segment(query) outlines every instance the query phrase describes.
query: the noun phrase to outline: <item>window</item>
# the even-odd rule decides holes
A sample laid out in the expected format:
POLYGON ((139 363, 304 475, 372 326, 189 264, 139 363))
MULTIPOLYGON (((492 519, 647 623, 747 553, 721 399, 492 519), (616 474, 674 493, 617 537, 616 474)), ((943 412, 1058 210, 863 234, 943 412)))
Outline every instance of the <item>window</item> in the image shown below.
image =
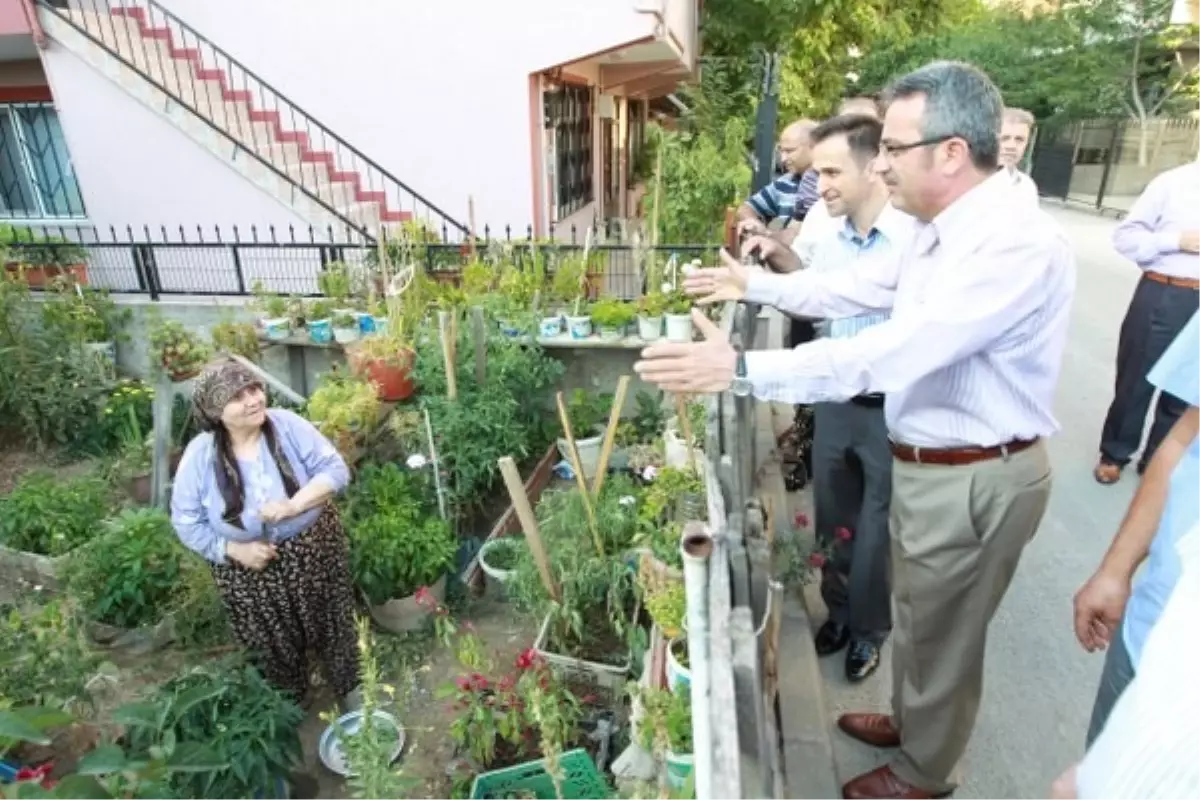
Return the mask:
POLYGON ((51 103, 21 103, 17 104, 0 104, 0 218, 81 218, 85 216, 85 209, 56 112, 51 103))
POLYGON ((564 86, 544 93, 544 111, 546 131, 553 148, 554 190, 553 206, 556 211, 555 220, 560 221, 592 201, 594 197, 592 174, 593 161, 592 142, 592 109, 591 88, 564 86))

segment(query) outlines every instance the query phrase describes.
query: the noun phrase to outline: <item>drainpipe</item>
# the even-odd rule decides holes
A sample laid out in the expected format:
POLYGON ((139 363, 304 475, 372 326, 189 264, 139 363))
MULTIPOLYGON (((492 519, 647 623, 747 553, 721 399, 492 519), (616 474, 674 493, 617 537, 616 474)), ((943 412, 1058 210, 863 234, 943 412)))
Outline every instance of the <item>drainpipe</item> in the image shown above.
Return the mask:
POLYGON ((711 800, 712 746, 709 661, 708 576, 709 558, 713 548, 711 535, 701 526, 689 526, 682 534, 680 548, 683 561, 686 599, 687 647, 692 681, 690 695, 692 716, 695 790, 698 800, 711 800))

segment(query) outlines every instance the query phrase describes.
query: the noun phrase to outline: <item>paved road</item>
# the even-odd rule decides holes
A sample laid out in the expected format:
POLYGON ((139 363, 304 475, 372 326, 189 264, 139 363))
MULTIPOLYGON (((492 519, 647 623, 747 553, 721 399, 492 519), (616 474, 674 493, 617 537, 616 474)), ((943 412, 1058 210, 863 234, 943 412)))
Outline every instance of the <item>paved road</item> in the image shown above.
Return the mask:
MULTIPOLYGON (((1028 547, 1014 581, 991 626, 988 644, 984 698, 975 731, 960 769, 962 780, 956 798, 1034 798, 1047 796, 1049 782, 1080 755, 1102 657, 1086 655, 1076 642, 1071 631, 1071 597, 1097 564, 1134 490, 1134 481, 1128 476, 1114 487, 1101 487, 1091 477, 1099 429, 1111 395, 1117 332, 1139 270, 1113 252, 1109 243, 1115 221, 1053 206, 1047 206, 1072 237, 1078 258, 1078 287, 1056 406, 1063 431, 1049 443, 1056 478, 1048 513, 1035 540, 1028 547)), ((822 660, 830 711, 887 709, 890 695, 890 665, 886 663, 863 685, 851 688, 844 680, 840 656, 822 660)), ((884 756, 833 731, 837 774, 843 780, 883 762, 884 756)), ((809 598, 816 624, 823 618, 820 602, 809 586, 809 598)))

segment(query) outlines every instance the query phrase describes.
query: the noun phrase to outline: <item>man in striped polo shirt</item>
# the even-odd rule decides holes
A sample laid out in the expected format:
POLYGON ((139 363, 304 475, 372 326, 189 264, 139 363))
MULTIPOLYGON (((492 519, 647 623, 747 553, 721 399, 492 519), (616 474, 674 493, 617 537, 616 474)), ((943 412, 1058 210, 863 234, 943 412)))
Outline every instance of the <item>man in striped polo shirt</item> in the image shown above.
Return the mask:
POLYGON ((818 198, 816 173, 811 168, 811 146, 809 136, 817 124, 811 120, 804 119, 791 123, 783 132, 779 141, 779 154, 785 173, 757 192, 740 206, 737 213, 737 234, 765 234, 770 223, 776 219, 784 220, 785 226, 789 221, 803 216, 818 198))

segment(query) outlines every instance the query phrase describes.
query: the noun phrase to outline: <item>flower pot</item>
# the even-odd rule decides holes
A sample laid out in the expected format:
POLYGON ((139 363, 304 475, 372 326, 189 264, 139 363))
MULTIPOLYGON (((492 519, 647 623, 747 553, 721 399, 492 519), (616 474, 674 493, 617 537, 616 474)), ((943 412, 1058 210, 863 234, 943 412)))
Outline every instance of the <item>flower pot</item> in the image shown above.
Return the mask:
MULTIPOLYGON (((354 774, 351 769, 341 744, 340 737, 343 733, 352 736, 358 732, 365 716, 360 709, 347 712, 339 717, 325 729, 318 742, 318 754, 325 767, 334 772, 345 777, 350 777, 354 774)), ((390 750, 388 764, 393 763, 399 756, 403 749, 406 739, 405 729, 395 716, 383 710, 376 709, 371 713, 377 727, 391 727, 396 737, 396 741, 390 750)))
POLYGON ((334 327, 333 332, 334 340, 339 344, 348 344, 358 340, 360 335, 358 327, 334 327))
MULTIPOLYGON (((678 423, 677 418, 672 418, 668 423, 664 434, 666 466, 677 468, 690 466, 689 452, 685 441, 678 435, 678 423)), ((693 448, 697 467, 701 465, 705 458, 703 448, 693 448)), ((693 436, 698 432, 693 431, 693 436)))
POLYGON ((675 789, 680 789, 685 786, 693 770, 694 758, 693 754, 682 754, 669 751, 665 755, 666 778, 668 786, 675 789))
POLYGON ((189 365, 179 365, 167 363, 163 363, 163 367, 170 379, 175 383, 181 383, 194 378, 199 374, 203 367, 203 364, 189 365))
POLYGON ((512 537, 504 537, 486 541, 481 548, 479 554, 480 565, 488 578, 502 584, 511 579, 516 570, 504 569, 492 565, 488 559, 490 554, 494 554, 502 548, 513 548, 521 546, 522 540, 512 537))
POLYGON ((601 339, 607 341, 615 341, 624 337, 625 333, 624 328, 613 327, 609 326, 601 326, 599 329, 599 334, 601 339))
MULTIPOLYGON (((579 455, 580 465, 585 477, 590 480, 594 475, 598 465, 603 439, 603 430, 597 429, 592 436, 585 438, 576 438, 575 443, 579 455)), ((558 438, 557 447, 562 458, 570 462, 571 458, 569 444, 565 438, 558 438)))
POLYGON ((416 389, 412 376, 412 354, 406 352, 387 358, 369 358, 356 348, 349 348, 346 353, 351 371, 356 375, 365 377, 375 385, 378 398, 386 402, 397 402, 410 398, 416 389))
POLYGON ((262 326, 267 339, 273 341, 281 341, 287 338, 291 335, 292 321, 289 317, 280 317, 262 320, 262 326))
MULTIPOLYGON (((133 476, 127 483, 125 488, 130 497, 139 505, 148 505, 152 502, 151 491, 152 479, 149 473, 133 476)), ((182 456, 182 450, 171 451, 169 463, 169 476, 174 477, 182 456)))
POLYGON ((686 655, 687 639, 681 636, 670 640, 667 647, 667 684, 670 691, 676 693, 685 688, 690 690, 691 684, 691 675, 690 668, 682 665, 676 652, 677 647, 686 655))
POLYGON ((25 265, 15 262, 6 263, 6 271, 20 273, 29 287, 34 288, 42 288, 48 286, 60 277, 68 276, 72 280, 82 285, 88 285, 87 268, 86 264, 63 266, 37 266, 25 265))
POLYGON ((580 340, 589 338, 592 333, 592 321, 590 317, 584 316, 567 316, 567 322, 568 330, 572 339, 580 340))
POLYGON ((359 314, 357 320, 359 333, 364 336, 377 332, 377 318, 369 314, 359 314))
MULTIPOLYGON (((415 593, 406 597, 391 599, 379 605, 367 604, 370 615, 375 622, 387 631, 395 633, 405 633, 417 630, 423 626, 430 615, 430 610, 419 605, 415 593)), ((446 576, 444 575, 429 588, 432 595, 439 603, 444 603, 446 586, 446 576)))
POLYGON ((666 324, 666 337, 668 341, 678 343, 686 343, 692 341, 693 335, 693 322, 690 314, 666 314, 665 318, 666 324))
POLYGON ((314 343, 322 344, 330 342, 333 337, 333 330, 331 320, 327 319, 309 321, 307 326, 310 338, 314 343))
POLYGON ((563 318, 560 316, 549 316, 541 319, 539 326, 539 336, 546 338, 558 337, 563 333, 563 318))
POLYGON ((565 673, 584 676, 599 688, 611 691, 620 691, 625 685, 632 660, 627 653, 623 665, 602 664, 547 651, 551 617, 549 613, 544 619, 534 646, 536 652, 552 666, 565 673))
POLYGON ((638 316, 638 336, 646 342, 658 340, 662 334, 663 318, 660 316, 652 317, 638 316))

